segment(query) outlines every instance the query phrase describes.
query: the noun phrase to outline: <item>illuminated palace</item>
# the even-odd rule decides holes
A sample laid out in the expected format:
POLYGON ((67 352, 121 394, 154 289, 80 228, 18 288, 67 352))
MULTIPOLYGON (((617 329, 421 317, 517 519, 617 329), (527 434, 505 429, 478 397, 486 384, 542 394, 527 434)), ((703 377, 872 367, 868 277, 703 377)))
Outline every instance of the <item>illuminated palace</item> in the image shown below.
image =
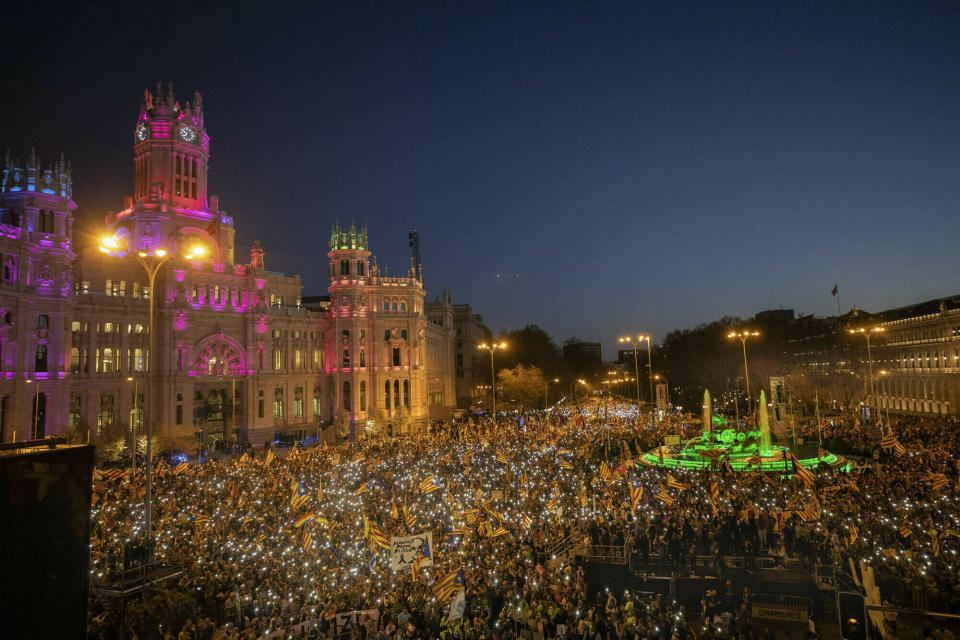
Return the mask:
POLYGON ((200 93, 180 107, 169 84, 165 93, 158 84, 155 94, 147 92, 134 128, 135 189, 122 211, 105 216, 106 251, 99 251, 94 238, 74 247, 71 170, 62 159, 45 170, 32 152, 24 164, 7 155, 0 186, 0 427, 3 441, 56 434, 71 424, 94 441, 107 426, 143 424, 144 402, 152 394, 151 419, 159 434, 183 441, 258 443, 281 434, 330 438, 361 434, 403 434, 423 427, 429 420, 449 417, 457 407, 458 389, 472 388, 472 357, 464 368, 456 333, 463 322, 480 322, 465 305, 452 305, 449 293, 426 303, 420 266, 412 262, 403 277, 382 274, 369 248, 366 228, 334 226, 330 235, 318 240, 328 246, 329 296, 303 297, 301 279, 266 270, 265 250, 256 241, 242 263, 234 253, 235 222, 208 191, 209 142, 200 93), (154 294, 136 252, 169 255, 156 277, 155 352, 149 353, 149 305, 154 294), (148 372, 152 366, 155 389, 148 395, 148 372))

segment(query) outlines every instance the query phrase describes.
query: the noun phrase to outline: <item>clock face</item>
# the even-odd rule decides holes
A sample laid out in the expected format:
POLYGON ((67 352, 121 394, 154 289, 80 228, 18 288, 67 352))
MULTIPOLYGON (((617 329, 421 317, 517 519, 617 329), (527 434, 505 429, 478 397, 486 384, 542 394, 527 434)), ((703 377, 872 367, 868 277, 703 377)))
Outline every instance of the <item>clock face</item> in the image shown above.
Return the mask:
POLYGON ((143 123, 137 127, 136 132, 137 140, 142 141, 146 139, 148 133, 147 128, 143 123))
POLYGON ((181 127, 179 130, 179 135, 181 139, 187 142, 191 142, 194 141, 196 134, 192 128, 188 127, 181 127))

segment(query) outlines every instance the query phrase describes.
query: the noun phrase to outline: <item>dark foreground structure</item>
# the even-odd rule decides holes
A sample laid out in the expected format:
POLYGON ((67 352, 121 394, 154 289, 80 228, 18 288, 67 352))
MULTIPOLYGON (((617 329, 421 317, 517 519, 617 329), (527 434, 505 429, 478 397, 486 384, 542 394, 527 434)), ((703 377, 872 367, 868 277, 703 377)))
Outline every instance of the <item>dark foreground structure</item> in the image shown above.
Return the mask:
POLYGON ((0 593, 5 614, 0 617, 0 638, 81 638, 86 636, 91 494, 94 457, 92 446, 65 446, 52 440, 1 445, 0 455, 0 593))

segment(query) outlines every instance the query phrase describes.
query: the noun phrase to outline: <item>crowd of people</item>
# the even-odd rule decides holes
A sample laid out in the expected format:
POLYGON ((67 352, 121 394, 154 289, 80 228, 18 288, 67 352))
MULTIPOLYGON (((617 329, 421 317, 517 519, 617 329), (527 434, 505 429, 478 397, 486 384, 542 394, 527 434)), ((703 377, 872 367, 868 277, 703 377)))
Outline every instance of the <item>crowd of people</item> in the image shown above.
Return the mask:
MULTIPOLYGON (((769 554, 861 572, 861 562, 872 568, 882 597, 895 605, 960 611, 958 462, 960 447, 954 421, 905 419, 892 425, 899 446, 877 446, 877 456, 839 467, 815 468, 812 482, 757 471, 733 473, 718 465, 706 470, 668 470, 639 462, 645 444, 684 430, 680 417, 651 425, 635 416, 585 412, 587 417, 511 420, 496 424, 483 420, 437 426, 417 436, 298 448, 280 456, 269 448, 194 464, 159 463, 155 477, 153 511, 154 557, 184 570, 174 583, 152 591, 121 611, 111 599, 91 597, 90 638, 174 638, 184 640, 305 637, 424 638, 665 638, 759 637, 750 620, 749 596, 729 600, 707 595, 699 612, 636 593, 591 592, 575 556, 584 544, 624 544, 644 563, 654 556, 665 558, 669 572, 694 572, 697 555, 769 554), (399 572, 391 566, 390 538, 432 533, 433 547, 399 572)), ((134 476, 98 473, 92 510, 91 575, 94 582, 110 580, 120 572, 125 547, 144 532, 142 473, 134 476)))

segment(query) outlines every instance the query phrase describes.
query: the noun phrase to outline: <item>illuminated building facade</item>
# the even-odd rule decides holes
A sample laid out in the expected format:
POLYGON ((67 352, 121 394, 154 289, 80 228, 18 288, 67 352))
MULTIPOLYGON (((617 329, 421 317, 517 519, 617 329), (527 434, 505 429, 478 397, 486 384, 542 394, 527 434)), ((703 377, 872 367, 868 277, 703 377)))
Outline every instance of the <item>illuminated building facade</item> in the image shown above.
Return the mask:
POLYGON ((134 191, 122 211, 107 214, 104 230, 115 249, 106 254, 91 245, 74 255, 71 170, 62 161, 44 171, 32 153, 26 164, 7 158, 0 193, 0 349, 0 424, 3 441, 29 436, 18 425, 38 424, 32 436, 54 435, 71 424, 95 441, 98 433, 114 424, 142 426, 149 368, 154 367, 153 422, 161 436, 209 443, 243 441, 258 443, 280 434, 330 438, 361 433, 404 433, 451 414, 456 405, 452 324, 436 325, 425 315, 422 277, 413 264, 405 277, 382 276, 367 245, 367 230, 333 228, 329 245, 329 304, 303 304, 301 279, 266 270, 266 253, 257 241, 240 262, 234 250, 234 221, 207 190, 210 146, 200 93, 181 106, 169 84, 165 91, 158 85, 155 93, 146 92, 134 129, 134 191), (156 278, 155 355, 149 352, 148 309, 154 293, 133 251, 172 251, 156 278))

